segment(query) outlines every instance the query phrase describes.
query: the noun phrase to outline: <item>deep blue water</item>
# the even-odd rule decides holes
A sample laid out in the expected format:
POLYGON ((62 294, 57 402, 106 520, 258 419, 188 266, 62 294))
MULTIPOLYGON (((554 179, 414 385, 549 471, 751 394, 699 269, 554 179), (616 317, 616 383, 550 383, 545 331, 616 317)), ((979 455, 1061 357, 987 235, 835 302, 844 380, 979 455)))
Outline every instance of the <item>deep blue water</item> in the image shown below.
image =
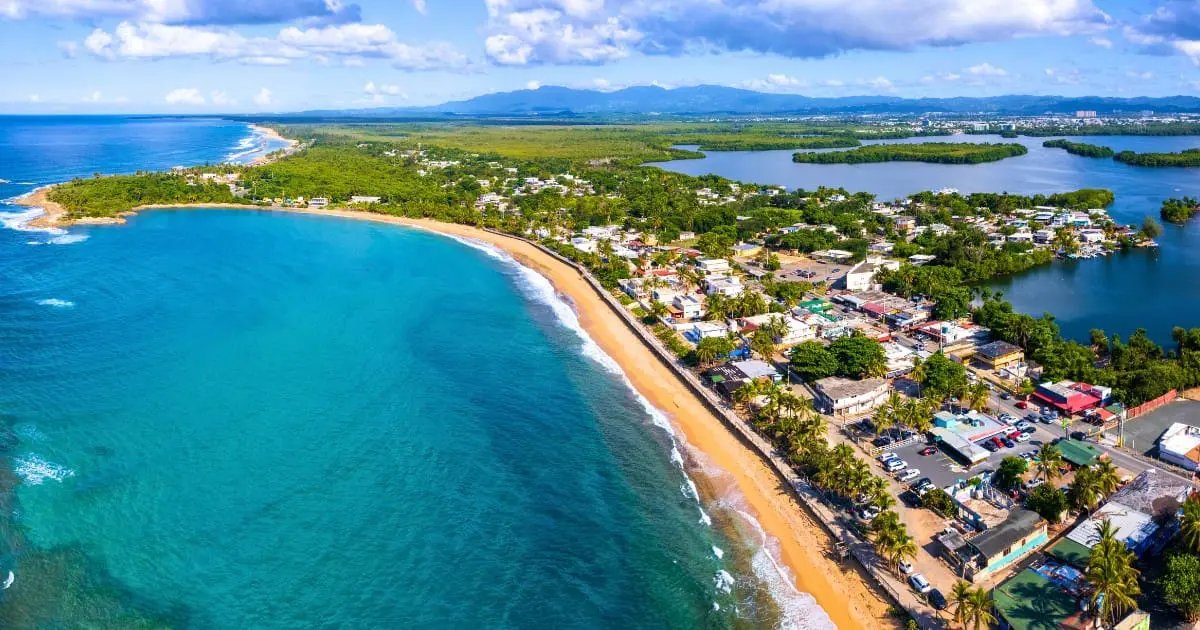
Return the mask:
MULTIPOLYGON (((1146 168, 1130 166, 1107 159, 1084 158, 1041 146, 1045 138, 1002 139, 998 136, 956 136, 883 141, 889 143, 944 141, 967 142, 1020 142, 1029 148, 1028 154, 991 163, 972 165, 947 165, 903 162, 849 165, 796 164, 791 161, 792 151, 710 152, 705 159, 658 163, 653 165, 692 175, 713 173, 732 179, 813 190, 822 185, 872 193, 881 199, 895 199, 915 192, 951 187, 964 192, 1053 193, 1092 187, 1113 189, 1117 199, 1108 212, 1121 223, 1139 223, 1146 215, 1157 217, 1162 201, 1173 196, 1200 196, 1200 168, 1146 168)), ((1019 311, 1037 314, 1052 312, 1066 335, 1085 340, 1091 327, 1126 336, 1138 327, 1144 327, 1161 343, 1169 343, 1172 326, 1200 327, 1200 233, 1200 227, 1194 222, 1184 227, 1166 226, 1158 251, 1139 251, 1099 259, 1053 264, 994 284, 1019 311)), ((1171 152, 1200 146, 1199 137, 1104 136, 1069 138, 1077 141, 1108 146, 1118 151, 1171 152)))
MULTIPOLYGON (((145 212, 121 226, 79 228, 59 235, 0 229, 0 566, 17 578, 0 596, 0 627, 368 628, 535 627, 753 627, 776 624, 782 607, 797 627, 820 626, 824 615, 808 596, 787 592, 765 567, 753 527, 736 516, 737 497, 696 497, 665 419, 643 403, 586 336, 545 279, 491 252, 413 230, 338 219, 223 210, 145 212)), ((217 121, 132 123, 137 142, 106 121, 68 130, 13 131, 0 119, 0 172, 41 184, 96 170, 116 172, 220 159, 246 135, 245 127, 217 121), (57 170, 45 165, 54 152, 38 146, 39 164, 20 159, 24 144, 45 137, 77 137, 57 170), (95 163, 88 164, 83 133, 96 133, 95 163), (180 155, 171 138, 187 138, 189 152, 180 155)))

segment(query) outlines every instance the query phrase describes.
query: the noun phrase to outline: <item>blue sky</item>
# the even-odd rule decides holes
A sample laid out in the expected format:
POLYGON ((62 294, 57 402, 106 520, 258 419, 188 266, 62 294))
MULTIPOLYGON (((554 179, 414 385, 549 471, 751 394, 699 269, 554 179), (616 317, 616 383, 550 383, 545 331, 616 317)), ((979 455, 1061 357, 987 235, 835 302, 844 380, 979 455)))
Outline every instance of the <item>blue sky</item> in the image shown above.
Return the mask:
POLYGON ((0 57, 6 61, 0 112, 176 112, 185 113, 278 112, 308 109, 422 105, 541 85, 561 85, 607 90, 635 84, 683 85, 714 84, 810 95, 982 96, 1014 93, 1125 96, 1200 95, 1200 0, 233 0, 0 0, 0 57))

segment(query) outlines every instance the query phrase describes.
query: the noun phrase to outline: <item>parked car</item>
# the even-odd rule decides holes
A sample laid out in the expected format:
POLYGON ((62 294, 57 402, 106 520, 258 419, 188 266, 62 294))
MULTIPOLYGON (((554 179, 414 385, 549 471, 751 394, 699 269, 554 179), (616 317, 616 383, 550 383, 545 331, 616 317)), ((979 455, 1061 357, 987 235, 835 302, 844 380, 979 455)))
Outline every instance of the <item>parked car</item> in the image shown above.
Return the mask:
POLYGON ((944 610, 947 606, 947 601, 941 592, 936 589, 931 589, 926 594, 928 600, 931 606, 938 610, 944 610))
POLYGON ((998 449, 1004 446, 1003 445, 1002 438, 996 436, 991 437, 991 443, 998 449))
POLYGON ((1025 442, 1030 440, 1032 436, 1032 432, 1019 432, 1015 440, 1016 442, 1021 443, 1025 442))
POLYGON ((910 586, 919 593, 923 594, 929 592, 932 588, 929 582, 923 575, 918 573, 910 576, 908 579, 910 586))
POLYGON ((860 511, 858 514, 861 519, 865 521, 871 521, 882 512, 880 510, 877 506, 870 506, 860 511))
POLYGON ((881 464, 886 462, 891 459, 899 459, 899 456, 895 453, 890 451, 883 453, 876 458, 881 464))
POLYGON ((1021 433, 1031 435, 1037 430, 1032 426, 1027 426, 1027 427, 1020 429, 1021 433))
POLYGON ((1012 448, 1015 446, 1015 442, 1009 438, 1005 437, 1002 441, 1002 442, 1006 448, 1012 448))
POLYGON ((901 482, 906 482, 911 480, 917 477, 921 474, 919 469, 909 468, 897 475, 897 480, 901 482))
POLYGON ((1013 425, 1015 429, 1024 431, 1023 430, 1032 426, 1025 420, 1019 420, 1013 425))
POLYGON ((933 455, 933 454, 937 453, 937 447, 929 446, 919 451, 919 454, 923 456, 933 455))
POLYGON ((892 441, 891 437, 881 436, 876 438, 872 441, 872 445, 878 447, 884 447, 890 445, 892 441))
POLYGON ((912 565, 906 561, 901 561, 898 566, 901 573, 905 575, 912 573, 913 569, 912 565))
POLYGON ((1003 392, 999 397, 1003 400, 1009 400, 1012 398, 1011 394, 1007 392, 1003 392))
POLYGON ((1025 401, 1019 401, 1014 405, 1018 408, 1024 410, 1024 409, 1028 409, 1028 403, 1025 401))
POLYGON ((990 452, 996 452, 1000 449, 992 440, 988 440, 981 443, 980 445, 984 448, 990 452))
POLYGON ((907 463, 903 460, 898 458, 889 460, 882 465, 887 472, 895 472, 908 467, 907 463))
POLYGON ((1073 440, 1081 441, 1086 439, 1086 434, 1082 432, 1077 431, 1070 434, 1070 438, 1073 440))
POLYGON ((1024 486, 1026 490, 1031 490, 1043 484, 1044 480, 1036 478, 1025 482, 1024 486))

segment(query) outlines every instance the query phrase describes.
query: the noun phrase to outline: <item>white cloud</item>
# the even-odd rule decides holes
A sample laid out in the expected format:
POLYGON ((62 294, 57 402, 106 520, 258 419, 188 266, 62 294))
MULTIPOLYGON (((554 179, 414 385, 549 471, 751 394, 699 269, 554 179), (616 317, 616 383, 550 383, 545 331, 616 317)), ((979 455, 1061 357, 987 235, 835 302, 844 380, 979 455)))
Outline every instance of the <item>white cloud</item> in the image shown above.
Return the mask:
POLYGON ((65 58, 74 58, 77 56, 79 47, 78 43, 73 41, 57 41, 57 46, 65 58))
POLYGON ((172 105, 202 106, 206 104, 206 99, 201 95, 199 90, 195 88, 178 88, 168 93, 165 97, 165 103, 172 105))
POLYGON ((1048 67, 1043 70, 1045 75, 1051 79, 1054 83, 1062 85, 1076 85, 1084 81, 1078 69, 1061 70, 1053 67, 1048 67))
POLYGON ((486 54, 494 63, 512 65, 543 63, 603 63, 635 53, 671 55, 727 51, 770 53, 788 57, 823 57, 851 50, 908 50, 922 46, 954 46, 974 42, 1001 41, 1018 37, 1098 34, 1108 28, 1113 20, 1088 0, 860 0, 849 2, 816 0, 484 0, 488 11, 486 54))
POLYGON ((1094 36, 1089 40, 1092 44, 1102 48, 1109 49, 1113 48, 1113 44, 1111 40, 1105 37, 1099 36, 1094 36))
POLYGON ((423 15, 427 15, 427 0, 412 0, 412 4, 415 10, 419 13, 423 15))
POLYGON ((966 69, 966 72, 977 76, 996 77, 1007 76, 1008 72, 1002 68, 994 66, 987 62, 984 62, 970 67, 966 69))
POLYGON ((1140 72, 1136 71, 1127 71, 1125 74, 1128 78, 1145 81, 1154 79, 1155 75, 1153 72, 1147 71, 1140 72))
POLYGON ((140 59, 158 59, 174 57, 204 57, 219 61, 235 60, 249 65, 283 65, 299 59, 309 59, 327 63, 330 57, 345 57, 347 62, 353 59, 376 58, 388 61, 397 67, 407 69, 440 69, 465 67, 467 58, 450 44, 438 43, 411 45, 399 41, 392 30, 382 25, 350 24, 305 28, 291 26, 280 30, 276 37, 246 37, 236 31, 149 23, 122 22, 111 32, 96 28, 84 41, 84 46, 94 55, 107 60, 140 59))
POLYGON ((808 82, 789 75, 779 73, 768 74, 767 79, 752 79, 741 82, 741 87, 748 89, 757 91, 776 92, 785 92, 794 91, 800 88, 808 87, 808 82))
POLYGON ((835 79, 830 79, 826 80, 822 80, 819 84, 825 87, 842 87, 845 85, 844 81, 835 79))
POLYGON ((349 57, 342 61, 343 66, 350 67, 362 67, 366 64, 363 59, 355 57, 349 57))
POLYGON ((212 104, 218 106, 225 106, 234 105, 237 103, 236 99, 231 98, 226 92, 218 90, 214 90, 210 96, 212 104))
POLYGON ((95 91, 90 94, 83 97, 82 101, 89 103, 97 103, 102 102, 103 98, 103 93, 99 91, 95 91))
POLYGON ((277 24, 301 20, 328 23, 343 23, 359 21, 361 11, 359 5, 339 0, 59 0, 5 0, 0 5, 0 18, 21 19, 31 17, 60 18, 91 22, 111 19, 183 25, 277 24))
POLYGON ((890 92, 894 91, 894 85, 892 81, 882 76, 878 76, 871 79, 857 81, 858 84, 868 88, 877 92, 890 92))
POLYGON ((273 105, 274 103, 272 92, 265 87, 260 90, 258 94, 254 96, 253 101, 255 104, 261 107, 267 107, 273 105))
POLYGON ((404 93, 398 85, 382 84, 377 84, 373 82, 368 82, 363 89, 364 94, 369 95, 369 98, 361 99, 354 102, 362 104, 382 104, 385 100, 387 96, 397 96, 404 100, 408 100, 408 95, 404 93))
POLYGON ((541 83, 535 80, 527 81, 525 88, 529 90, 536 90, 541 87, 541 83))
POLYGON ((610 89, 612 85, 610 81, 606 79, 601 78, 597 78, 592 80, 592 84, 596 89, 601 90, 606 90, 610 89))
POLYGON ((28 101, 32 103, 38 103, 42 101, 40 95, 35 93, 28 96, 28 101))

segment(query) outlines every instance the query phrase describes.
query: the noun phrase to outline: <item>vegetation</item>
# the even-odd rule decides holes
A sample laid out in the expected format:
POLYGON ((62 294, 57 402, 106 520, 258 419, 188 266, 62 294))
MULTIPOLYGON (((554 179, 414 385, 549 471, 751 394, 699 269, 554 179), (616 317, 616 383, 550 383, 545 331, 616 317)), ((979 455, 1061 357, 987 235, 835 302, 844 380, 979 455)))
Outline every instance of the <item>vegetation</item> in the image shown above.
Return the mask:
POLYGON ((1054 444, 1044 443, 1038 448, 1035 464, 1035 469, 1039 477, 1048 484, 1053 483, 1061 474, 1061 470, 1064 464, 1064 460, 1061 452, 1054 444))
POLYGON ((1190 622, 1200 621, 1200 555, 1183 552, 1175 552, 1168 555, 1166 561, 1166 571, 1159 579, 1157 585, 1161 590, 1164 600, 1175 608, 1190 622))
POLYGON ((832 376, 838 372, 839 366, 838 359, 819 341, 805 341, 793 347, 790 352, 789 359, 792 371, 806 382, 812 382, 832 376))
POLYGON ((940 488, 932 488, 921 497, 921 502, 922 506, 929 508, 944 517, 950 518, 956 516, 958 511, 957 505, 953 500, 945 491, 940 488))
POLYGON ((1183 511, 1181 522, 1180 539, 1184 546, 1196 554, 1200 554, 1200 494, 1194 493, 1188 497, 1182 507, 1183 511))
POLYGON ((949 604, 952 609, 952 620, 963 629, 982 630, 989 627, 996 620, 992 614, 993 604, 990 593, 985 587, 971 588, 970 583, 960 579, 953 585, 949 600, 949 604))
POLYGON ((1052 148, 1061 148, 1071 154, 1085 157, 1102 158, 1110 158, 1114 156, 1114 152, 1111 148, 1103 146, 1084 143, 1077 143, 1062 139, 1043 141, 1043 147, 1052 148))
POLYGON ((152 204, 235 203, 241 203, 224 184, 197 181, 191 186, 184 175, 173 173, 139 173, 126 176, 95 177, 90 179, 77 179, 56 186, 49 191, 49 200, 62 205, 70 217, 114 217, 129 211, 138 206, 152 204))
POLYGON ((1050 484, 1043 484, 1034 488, 1026 502, 1026 506, 1040 515, 1047 521, 1051 523, 1059 523, 1068 506, 1067 500, 1062 492, 1050 484))
POLYGON ((915 381, 917 376, 921 377, 918 382, 923 396, 939 400, 943 400, 964 392, 968 384, 965 367, 961 364, 951 360, 940 351, 932 355, 921 364, 919 373, 912 375, 915 381))
POLYGON ((1092 548, 1084 575, 1092 587, 1091 605, 1101 622, 1108 626, 1116 623, 1125 612, 1137 608, 1136 597, 1142 592, 1138 581, 1139 571, 1132 566, 1136 557, 1116 535, 1117 529, 1107 520, 1103 520, 1099 529, 1099 542, 1092 548))
POLYGON ((793 155, 793 162, 820 164, 851 164, 898 161, 914 161, 945 164, 975 164, 995 161, 1026 154, 1028 149, 1020 144, 991 144, 930 142, 917 144, 877 144, 846 151, 836 151, 820 153, 810 152, 800 152, 793 155))
POLYGON ((1131 151, 1123 151, 1116 154, 1114 160, 1135 166, 1154 167, 1195 167, 1200 166, 1200 148, 1194 148, 1175 153, 1138 153, 1131 151))
POLYGON ((1185 223, 1194 216, 1200 212, 1200 200, 1189 197, 1183 197, 1182 199, 1172 198, 1163 202, 1160 212, 1161 218, 1165 221, 1172 223, 1181 224, 1185 223))
POLYGON ((1028 466, 1027 461, 1019 457, 1011 456, 1007 456, 1002 459, 996 472, 993 477, 992 483, 997 487, 1003 489, 1011 489, 1016 487, 1021 483, 1021 478, 1027 470, 1028 466))

